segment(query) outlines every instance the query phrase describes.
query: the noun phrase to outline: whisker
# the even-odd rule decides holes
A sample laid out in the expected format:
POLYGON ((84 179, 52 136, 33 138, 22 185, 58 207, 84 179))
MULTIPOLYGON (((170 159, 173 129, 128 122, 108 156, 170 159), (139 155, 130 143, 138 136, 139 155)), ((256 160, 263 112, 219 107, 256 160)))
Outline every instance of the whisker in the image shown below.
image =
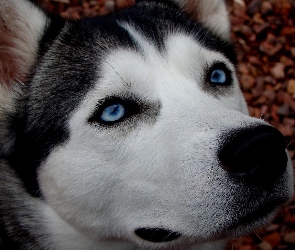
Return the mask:
POLYGON ((267 108, 269 104, 269 98, 268 96, 266 103, 263 107, 259 118, 260 119, 264 120, 264 115, 267 108))
POLYGON ((130 84, 124 80, 121 76, 110 63, 106 60, 106 62, 114 71, 119 77, 125 85, 126 87, 130 87, 130 84))
POLYGON ((286 148, 292 143, 295 141, 295 140, 293 140, 289 142, 286 146, 286 148))
POLYGON ((265 242, 264 241, 256 232, 255 235, 260 241, 261 239, 261 242, 265 242))
POLYGON ((97 238, 97 235, 96 235, 91 239, 90 239, 86 247, 86 249, 90 246, 93 241, 97 238))
POLYGON ((172 233, 171 231, 167 236, 164 237, 162 241, 164 242, 166 238, 167 239, 172 233))

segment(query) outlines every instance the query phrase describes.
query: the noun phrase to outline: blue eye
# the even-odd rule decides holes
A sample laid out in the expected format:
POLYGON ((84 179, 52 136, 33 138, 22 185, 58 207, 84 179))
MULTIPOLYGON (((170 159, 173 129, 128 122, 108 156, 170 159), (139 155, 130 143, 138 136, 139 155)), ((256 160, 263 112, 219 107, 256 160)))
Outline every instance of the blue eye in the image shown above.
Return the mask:
POLYGON ((102 112, 100 116, 100 119, 104 122, 115 122, 119 120, 125 116, 126 112, 126 110, 124 106, 118 103, 117 103, 106 107, 102 112))
POLYGON ((135 116, 141 112, 141 107, 136 100, 128 99, 123 99, 119 97, 113 96, 115 97, 108 97, 105 99, 100 101, 97 106, 92 115, 88 119, 89 124, 95 124, 105 126, 112 126, 120 123, 126 121, 124 120, 130 119, 135 116))
POLYGON ((211 74, 210 78, 210 82, 214 84, 225 84, 227 81, 227 77, 225 71, 221 69, 216 69, 212 71, 211 74))

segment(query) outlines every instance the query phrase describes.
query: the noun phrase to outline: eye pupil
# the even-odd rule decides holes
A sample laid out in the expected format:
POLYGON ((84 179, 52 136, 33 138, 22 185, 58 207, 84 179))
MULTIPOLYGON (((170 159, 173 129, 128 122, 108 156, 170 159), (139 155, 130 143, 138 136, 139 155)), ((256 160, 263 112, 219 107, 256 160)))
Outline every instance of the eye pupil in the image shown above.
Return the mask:
POLYGON ((213 83, 223 84, 225 83, 227 79, 226 75, 224 71, 220 69, 217 69, 212 71, 210 80, 212 84, 213 83))
POLYGON ((119 120, 124 117, 126 112, 125 107, 121 104, 117 103, 106 107, 102 112, 100 117, 102 121, 107 122, 114 122, 119 120))

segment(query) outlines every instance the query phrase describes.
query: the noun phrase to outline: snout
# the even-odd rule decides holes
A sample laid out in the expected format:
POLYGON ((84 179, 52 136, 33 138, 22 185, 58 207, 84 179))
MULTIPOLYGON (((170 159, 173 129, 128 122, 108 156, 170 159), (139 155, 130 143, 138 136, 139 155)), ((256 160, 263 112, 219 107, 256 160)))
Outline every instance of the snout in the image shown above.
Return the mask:
MULTIPOLYGON (((133 236, 136 242, 144 244, 148 247, 157 245, 162 249, 170 249, 186 242, 190 244, 195 241, 207 241, 213 238, 218 239, 227 235, 236 235, 237 231, 242 234, 253 230, 270 219, 277 206, 287 201, 290 195, 289 184, 290 165, 288 161, 285 138, 279 131, 268 125, 256 125, 251 127, 227 131, 220 136, 214 150, 206 148, 200 152, 198 147, 192 147, 192 151, 186 152, 185 158, 190 160, 175 168, 172 172, 167 171, 168 178, 159 184, 158 194, 164 194, 156 197, 154 204, 144 203, 145 210, 140 209, 140 218, 148 218, 149 223, 142 219, 139 225, 136 220, 136 226, 131 228, 133 236), (175 187, 171 196, 167 192, 169 186, 165 186, 173 177, 175 187), (217 150, 217 156, 212 157, 212 152, 217 150), (155 212, 155 218, 151 217, 151 211, 155 212), (168 210, 173 206, 173 211, 168 210), (201 156, 202 161, 197 157, 201 156)), ((216 138, 216 134, 212 133, 212 138, 216 138)), ((158 176, 156 170, 153 176, 158 176)))
POLYGON ((236 179, 242 181, 247 182, 250 184, 261 186, 267 186, 271 185, 280 177, 281 177, 286 170, 287 165, 286 144, 284 137, 280 132, 271 126, 264 125, 258 127, 243 129, 229 132, 223 136, 224 141, 218 153, 218 157, 224 169, 226 169, 231 176, 236 179))

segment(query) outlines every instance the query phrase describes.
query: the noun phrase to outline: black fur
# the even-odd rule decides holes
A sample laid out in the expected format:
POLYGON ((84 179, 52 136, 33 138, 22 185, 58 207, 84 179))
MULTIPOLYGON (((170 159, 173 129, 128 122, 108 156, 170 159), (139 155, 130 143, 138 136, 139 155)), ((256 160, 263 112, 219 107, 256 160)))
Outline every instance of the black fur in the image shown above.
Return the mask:
POLYGON ((0 160, 0 169, 1 173, 0 178, 0 191, 1 195, 0 210, 0 250, 6 250, 29 249, 35 250, 36 249, 41 250, 46 249, 45 236, 40 224, 38 212, 34 211, 36 204, 35 198, 30 197, 26 192, 22 184, 5 160, 0 160))
POLYGON ((226 56, 235 63, 235 55, 232 45, 213 33, 196 21, 191 19, 175 5, 168 1, 142 1, 132 7, 104 17, 87 18, 79 21, 71 21, 65 22, 59 18, 52 19, 40 43, 39 51, 40 59, 28 87, 25 91, 25 97, 17 101, 21 103, 19 113, 22 117, 14 116, 11 121, 11 131, 17 134, 16 142, 9 161, 25 184, 28 191, 33 195, 40 196, 37 180, 36 170, 53 148, 68 140, 67 120, 70 114, 97 80, 99 76, 95 67, 103 58, 105 53, 113 47, 126 47, 138 50, 135 43, 126 31, 117 22, 130 22, 148 38, 152 43, 156 44, 160 51, 165 50, 164 43, 167 32, 174 30, 190 34, 207 49, 220 52, 226 56))

